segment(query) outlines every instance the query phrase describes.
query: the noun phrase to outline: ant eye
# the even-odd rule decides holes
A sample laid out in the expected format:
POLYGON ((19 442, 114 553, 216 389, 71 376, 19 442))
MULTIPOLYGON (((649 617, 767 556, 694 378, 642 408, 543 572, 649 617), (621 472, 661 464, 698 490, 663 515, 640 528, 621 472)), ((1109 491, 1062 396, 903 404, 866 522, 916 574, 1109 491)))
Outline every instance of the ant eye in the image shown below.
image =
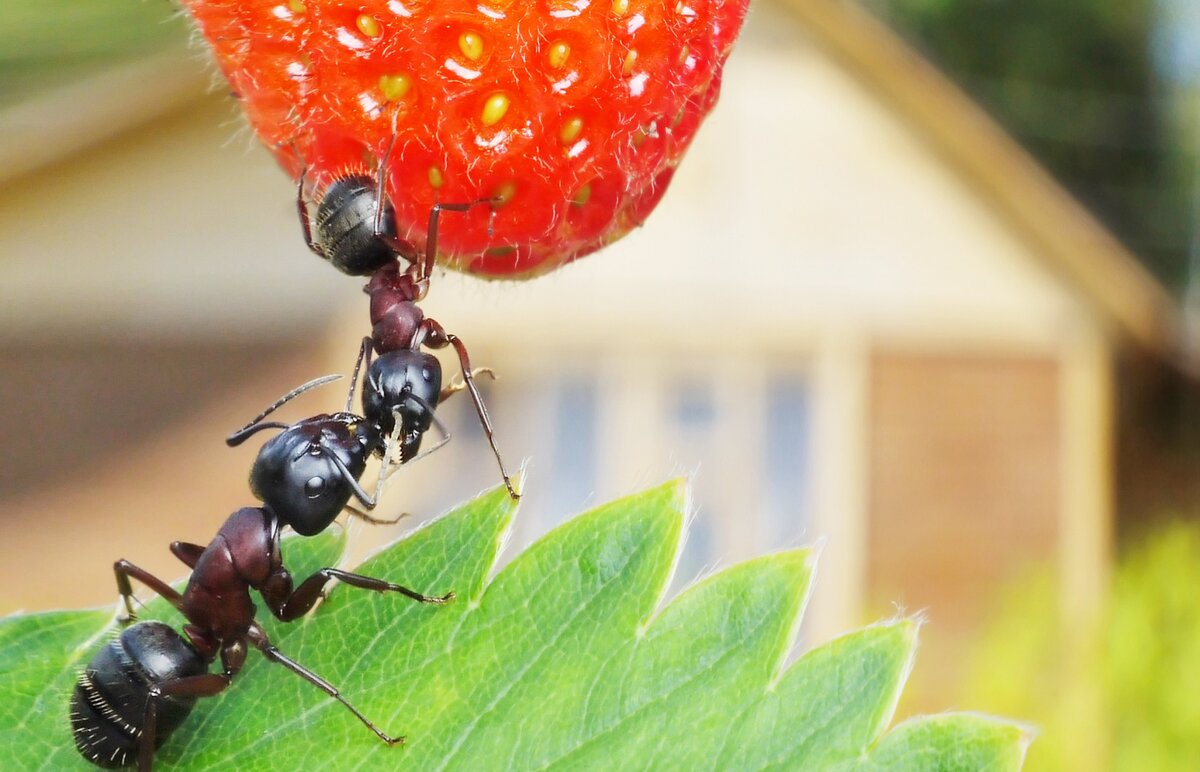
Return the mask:
POLYGON ((317 498, 325 491, 326 483, 325 479, 318 476, 314 476, 305 482, 304 491, 306 496, 311 499, 317 498))
POLYGON ((430 381, 432 376, 432 371, 427 367, 422 368, 422 375, 425 381, 430 381))

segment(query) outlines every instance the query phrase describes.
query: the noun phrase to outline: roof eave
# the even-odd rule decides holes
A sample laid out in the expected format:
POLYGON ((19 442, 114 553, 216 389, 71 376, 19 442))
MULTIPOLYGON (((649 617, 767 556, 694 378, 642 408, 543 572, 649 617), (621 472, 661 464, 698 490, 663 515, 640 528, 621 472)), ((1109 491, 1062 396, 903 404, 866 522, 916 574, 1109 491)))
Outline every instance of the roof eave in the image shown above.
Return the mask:
POLYGON ((980 107, 933 66, 859 5, 843 0, 777 0, 808 30, 815 43, 832 55, 879 98, 892 106, 897 116, 996 208, 998 212, 1044 256, 1050 268, 1079 287, 1089 302, 1129 338, 1155 354, 1181 365, 1185 364, 1179 310, 1169 295, 1127 248, 1065 190, 980 107))

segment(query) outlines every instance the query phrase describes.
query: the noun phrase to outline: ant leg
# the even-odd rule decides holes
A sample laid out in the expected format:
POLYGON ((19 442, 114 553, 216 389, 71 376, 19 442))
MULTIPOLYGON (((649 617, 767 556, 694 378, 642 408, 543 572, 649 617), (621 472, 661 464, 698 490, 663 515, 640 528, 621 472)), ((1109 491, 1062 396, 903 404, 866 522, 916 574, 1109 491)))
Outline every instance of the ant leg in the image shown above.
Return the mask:
MULTIPOLYGON (((419 593, 406 587, 379 579, 331 568, 325 568, 318 571, 314 576, 323 575, 327 578, 335 578, 348 585, 356 588, 372 590, 378 592, 395 592, 421 603, 437 605, 443 605, 454 599, 456 594, 452 591, 442 596, 430 596, 419 593)), ((314 578, 310 578, 301 584, 301 589, 314 578)))
POLYGON ((354 366, 346 403, 346 412, 352 412, 355 392, 359 380, 359 376, 364 364, 369 368, 371 362, 373 351, 373 343, 372 338, 365 335, 360 344, 360 348, 354 366))
POLYGON ((148 695, 140 725, 141 731, 138 743, 138 750, 137 763, 139 772, 152 772, 153 758, 155 751, 157 728, 157 699, 152 695, 148 695))
POLYGON ((263 630, 255 622, 247 633, 248 639, 264 656, 268 661, 281 665, 338 701, 378 737, 390 746, 404 743, 404 737, 400 736, 392 737, 382 731, 347 700, 343 697, 338 689, 322 678, 282 653, 272 644, 263 630))
POLYGON ((239 445, 251 436, 259 431, 270 428, 288 429, 290 425, 273 422, 262 423, 264 419, 288 402, 308 391, 342 378, 341 374, 332 374, 311 380, 295 388, 283 395, 244 426, 234 432, 226 438, 227 446, 234 447, 239 445))
POLYGON ((410 516, 408 512, 403 512, 393 518, 387 519, 374 517, 367 512, 360 509, 352 505, 348 505, 344 508, 352 516, 363 520, 369 524, 374 525, 394 525, 398 523, 403 519, 410 516))
MULTIPOLYGON (((391 207, 391 231, 384 224, 384 216, 389 209, 388 198, 388 161, 391 156, 391 150, 396 146, 396 127, 394 114, 392 122, 391 137, 388 141, 388 147, 383 152, 383 156, 379 158, 379 167, 376 171, 376 212, 372 226, 372 235, 387 245, 399 257, 415 265, 416 261, 416 251, 412 245, 400 237, 400 223, 396 219, 396 209, 391 207)), ((421 292, 419 297, 425 297, 425 293, 421 292)))
MULTIPOLYGON (((439 394, 439 404, 443 402, 452 395, 467 388, 465 380, 463 381, 455 381, 443 388, 439 394)), ((496 381, 498 377, 490 367, 479 367, 472 370, 471 375, 474 379, 482 375, 488 376, 490 380, 496 381)))
POLYGON ((431 207, 427 228, 426 252, 421 271, 417 278, 418 282, 428 282, 431 277, 437 254, 437 245, 440 215, 442 211, 466 212, 478 205, 486 203, 493 204, 499 203, 499 197, 491 197, 477 199, 467 203, 450 204, 436 203, 431 207))
POLYGON ((126 608, 127 616, 123 619, 119 620, 121 624, 128 624, 137 618, 133 608, 133 593, 130 578, 136 579, 151 589, 170 603, 176 608, 182 610, 183 597, 167 583, 124 559, 114 562, 114 571, 119 592, 126 608))
POLYGON ((151 688, 142 719, 138 761, 139 772, 149 772, 152 764, 156 741, 157 706, 161 699, 171 697, 194 698, 215 696, 226 689, 243 666, 246 658, 245 641, 238 639, 225 644, 221 650, 221 657, 223 672, 219 674, 211 673, 184 677, 162 683, 151 688))
POLYGON ((326 257, 323 251, 316 245, 312 235, 310 216, 307 203, 304 196, 304 190, 307 172, 307 166, 301 172, 299 179, 297 191, 297 208, 306 246, 315 254, 323 259, 326 257))
MULTIPOLYGON (((153 687, 147 698, 140 726, 140 736, 138 748, 138 772, 151 772, 156 742, 157 709, 159 700, 165 697, 208 697, 217 695, 229 686, 234 676, 241 669, 241 662, 236 662, 236 653, 232 661, 227 660, 223 649, 222 654, 224 673, 220 674, 210 673, 176 679, 153 687)), ((245 656, 245 648, 242 644, 240 657, 243 663, 245 656)))
POLYGON ((203 546, 180 541, 175 541, 170 546, 170 551, 182 562, 190 569, 194 569, 196 564, 205 548, 203 546))
POLYGON ((322 568, 303 581, 289 596, 276 606, 272 607, 272 611, 278 619, 285 622, 294 620, 308 612, 322 595, 323 590, 330 579, 337 579, 350 586, 380 592, 395 592, 421 603, 441 605, 454 599, 456 593, 450 592, 442 596, 427 596, 403 586, 375 578, 347 572, 333 568, 322 568))
POLYGON ((516 491, 506 470, 495 438, 491 420, 475 382, 468 352, 463 341, 456 336, 448 333, 434 320, 427 318, 422 322, 421 327, 425 332, 424 341, 430 348, 442 348, 448 344, 453 346, 458 356, 463 378, 490 446, 496 459, 506 487, 512 500, 519 500, 520 494, 516 491))

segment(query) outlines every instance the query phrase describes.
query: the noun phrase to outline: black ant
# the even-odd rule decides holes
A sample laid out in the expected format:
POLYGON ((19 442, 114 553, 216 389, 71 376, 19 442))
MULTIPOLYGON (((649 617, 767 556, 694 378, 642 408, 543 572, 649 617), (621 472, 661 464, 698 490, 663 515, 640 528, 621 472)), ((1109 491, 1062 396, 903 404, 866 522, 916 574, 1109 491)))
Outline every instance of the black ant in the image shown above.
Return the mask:
POLYGON ((348 275, 371 276, 363 290, 370 296, 371 335, 363 338, 354 370, 345 413, 351 410, 358 377, 365 364, 362 405, 367 426, 361 438, 369 452, 381 454, 387 469, 397 452, 400 464, 414 458, 423 437, 435 420, 434 412, 440 400, 462 387, 468 391, 511 498, 518 498, 497 447, 491 420, 475 382, 475 375, 489 370, 473 371, 465 344, 431 318, 426 318, 417 303, 426 296, 437 253, 437 237, 441 211, 465 212, 480 204, 496 204, 499 199, 485 198, 462 204, 434 204, 429 215, 425 253, 422 257, 411 243, 396 236, 395 209, 387 202, 384 185, 386 164, 395 140, 394 134, 382 159, 374 181, 367 175, 347 175, 334 180, 318 198, 315 233, 304 194, 306 173, 301 173, 297 195, 297 205, 306 244, 309 249, 348 275), (440 349, 453 346, 463 375, 462 385, 441 390, 441 362, 421 348, 440 349), (405 260, 409 266, 402 270, 399 259, 405 260))
POLYGON ((337 688, 277 650, 256 620, 250 589, 257 590, 273 615, 284 622, 297 619, 313 607, 332 578, 350 586, 380 592, 395 592, 422 603, 443 604, 453 599, 454 592, 438 597, 424 595, 400 585, 332 568, 322 568, 296 586, 281 560, 280 533, 283 526, 296 524, 267 508, 242 508, 231 515, 207 547, 183 542, 172 543, 170 550, 193 571, 182 594, 157 577, 123 559, 114 564, 117 585, 125 606, 124 625, 135 619, 131 578, 137 579, 171 603, 187 619, 182 635, 162 622, 140 622, 126 628, 94 657, 77 682, 71 703, 71 720, 76 747, 85 758, 102 767, 123 767, 135 761, 142 772, 150 771, 155 751, 189 714, 198 698, 213 696, 227 688, 245 663, 248 646, 256 647, 269 661, 281 665, 336 699, 388 745, 402 743, 404 738, 385 734, 339 693, 337 688), (219 656, 222 672, 209 673, 209 667, 219 656))

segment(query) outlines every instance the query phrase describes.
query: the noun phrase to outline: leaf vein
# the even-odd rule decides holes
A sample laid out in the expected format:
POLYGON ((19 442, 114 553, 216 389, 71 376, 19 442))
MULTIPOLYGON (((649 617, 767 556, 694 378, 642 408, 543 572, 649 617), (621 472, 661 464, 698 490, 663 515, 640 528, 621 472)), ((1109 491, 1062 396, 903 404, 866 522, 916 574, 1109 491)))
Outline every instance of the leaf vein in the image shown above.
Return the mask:
MULTIPOLYGON (((573 748, 539 768, 544 770, 562 762, 608 735, 619 730, 622 726, 647 710, 667 700, 699 679, 709 674, 716 666, 725 661, 733 654, 741 650, 741 646, 733 641, 713 660, 664 692, 649 700, 628 713, 617 718, 615 722, 580 742, 573 748)), ((759 619, 744 637, 749 638, 764 627, 770 620, 765 617, 759 619)))
POLYGON ((437 769, 445 770, 478 726, 481 720, 495 709, 498 704, 503 701, 534 667, 541 662, 546 653, 557 643, 577 618, 599 598, 603 595, 603 591, 616 580, 633 560, 640 548, 632 551, 626 556, 619 570, 614 571, 611 577, 606 580, 582 603, 576 606, 553 634, 534 654, 483 710, 475 715, 437 769))

